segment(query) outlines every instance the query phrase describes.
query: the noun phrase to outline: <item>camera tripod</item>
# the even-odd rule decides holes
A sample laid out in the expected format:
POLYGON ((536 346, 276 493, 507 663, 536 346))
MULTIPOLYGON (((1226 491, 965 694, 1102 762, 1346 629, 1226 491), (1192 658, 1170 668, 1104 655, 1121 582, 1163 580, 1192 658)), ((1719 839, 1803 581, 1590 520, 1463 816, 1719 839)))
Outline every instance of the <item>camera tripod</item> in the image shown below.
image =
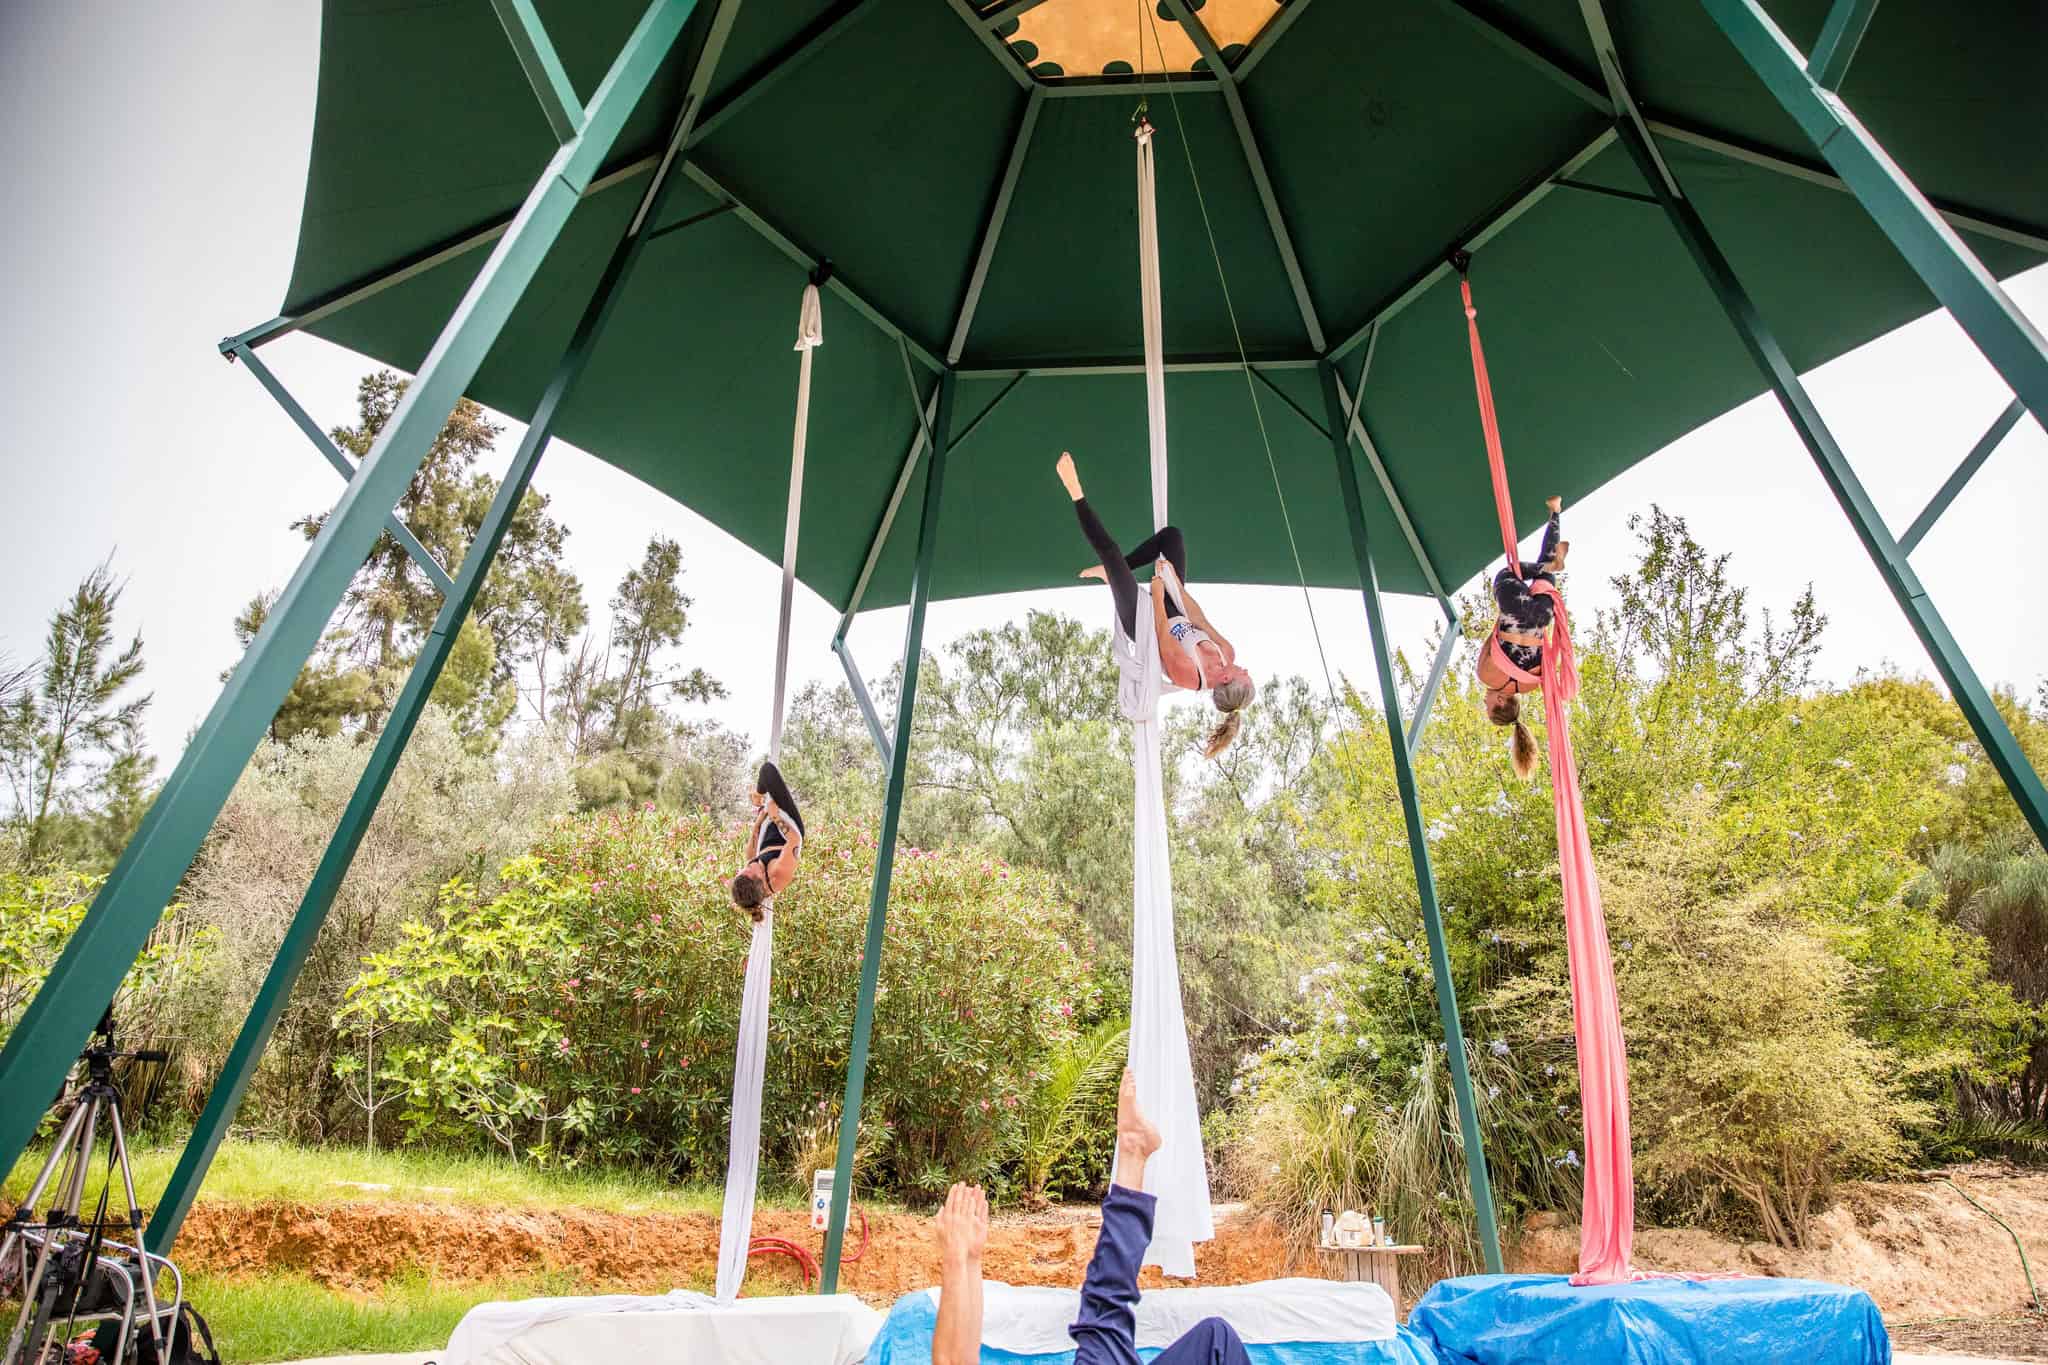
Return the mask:
POLYGON ((151 1255, 140 1245, 143 1223, 122 1122, 120 1092, 112 1076, 116 1059, 161 1064, 169 1059, 164 1051, 117 1051, 114 1039, 115 1026, 110 1009, 102 1018, 82 1058, 87 1068, 86 1082, 73 1096, 49 1155, 23 1201, 6 1221, 0 1244, 0 1277, 15 1270, 23 1304, 0 1359, 0 1365, 45 1365, 53 1330, 80 1321, 120 1321, 121 1330, 108 1365, 123 1365, 140 1311, 158 1362, 164 1360, 171 1326, 182 1303, 182 1278, 167 1259, 151 1255), (99 1207, 90 1219, 80 1217, 98 1133, 104 1123, 108 1136, 108 1169, 99 1207), (116 1169, 127 1201, 125 1221, 108 1220, 105 1211, 116 1169), (173 1276, 174 1296, 168 1313, 160 1307, 154 1282, 165 1269, 173 1276), (43 1221, 36 1221, 35 1208, 54 1183, 56 1189, 43 1221), (111 1292, 95 1296, 92 1283, 97 1272, 111 1292), (110 1231, 132 1233, 133 1244, 108 1239, 110 1231))

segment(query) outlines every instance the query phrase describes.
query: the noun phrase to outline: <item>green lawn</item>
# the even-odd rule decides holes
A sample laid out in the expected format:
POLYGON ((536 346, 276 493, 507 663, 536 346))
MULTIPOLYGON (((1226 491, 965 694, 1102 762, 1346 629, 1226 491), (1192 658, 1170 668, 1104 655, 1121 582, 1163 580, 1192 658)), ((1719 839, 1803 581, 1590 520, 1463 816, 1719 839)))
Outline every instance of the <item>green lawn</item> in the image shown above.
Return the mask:
MULTIPOLYGON (((549 1171, 492 1158, 404 1150, 371 1154, 359 1149, 317 1149, 253 1140, 224 1143, 201 1190, 206 1202, 234 1204, 286 1201, 318 1204, 378 1200, 431 1201, 492 1208, 574 1208, 626 1213, 720 1211, 722 1193, 714 1186, 672 1187, 645 1173, 613 1171, 549 1171)), ((564 1271, 480 1280, 452 1280, 410 1271, 365 1294, 333 1289, 303 1274, 284 1271, 251 1275, 187 1274, 187 1295, 207 1318, 225 1360, 247 1365, 339 1355, 439 1349, 468 1308, 490 1300, 617 1290, 564 1271)), ((133 1151, 138 1194, 146 1210, 156 1203, 178 1157, 176 1142, 133 1151)), ((0 1208, 24 1196, 45 1155, 40 1149, 24 1156, 0 1189, 0 1208)), ((758 1292, 776 1292, 785 1269, 772 1263, 756 1268, 750 1284, 758 1292)), ((762 1190, 762 1207, 801 1208, 805 1202, 798 1192, 762 1190)), ((102 1145, 88 1179, 86 1208, 95 1206, 106 1162, 102 1145)), ((13 1323, 12 1305, 1 1305, 0 1334, 13 1323)), ((708 1270, 699 1283, 685 1281, 681 1287, 709 1290, 708 1270)), ((792 1272, 781 1292, 798 1291, 792 1272)))
POLYGON ((420 1275, 404 1275, 381 1286, 374 1295, 353 1295, 334 1290, 299 1274, 274 1274, 257 1277, 191 1276, 187 1295, 208 1321, 223 1360, 246 1365, 338 1355, 430 1350, 445 1346, 456 1323, 471 1306, 486 1301, 578 1292, 571 1275, 518 1276, 494 1281, 436 1281, 420 1275))
MULTIPOLYGON (((402 1149, 371 1154, 357 1148, 308 1148, 279 1142, 253 1140, 224 1142, 200 1191, 208 1201, 247 1203, 286 1200, 319 1204, 382 1199, 446 1202, 500 1208, 583 1208, 616 1212, 718 1212, 722 1196, 717 1186, 669 1186, 653 1175, 624 1171, 545 1170, 481 1155, 455 1155, 402 1149)), ((145 1209, 156 1203, 178 1158, 177 1144, 133 1150, 137 1190, 145 1209)), ((24 1195, 46 1153, 35 1149, 23 1157, 0 1190, 0 1198, 12 1203, 24 1195)), ((801 1199, 764 1191, 763 1205, 801 1208, 801 1199)), ((96 1201, 105 1148, 89 1182, 89 1202, 96 1201)))

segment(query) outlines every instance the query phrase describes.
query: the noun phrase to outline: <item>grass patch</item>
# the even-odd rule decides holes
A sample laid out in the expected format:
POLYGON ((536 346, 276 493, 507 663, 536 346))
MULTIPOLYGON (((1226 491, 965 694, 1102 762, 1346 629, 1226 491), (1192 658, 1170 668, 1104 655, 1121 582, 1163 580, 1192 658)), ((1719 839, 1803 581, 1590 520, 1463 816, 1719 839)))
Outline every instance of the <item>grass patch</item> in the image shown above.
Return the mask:
POLYGON ((459 1319, 473 1306, 486 1301, 577 1293, 574 1275, 564 1273, 478 1281, 438 1281, 418 1273, 394 1278, 369 1296, 329 1288, 303 1276, 288 1274, 223 1277, 196 1275, 188 1279, 187 1295, 208 1321, 223 1359, 246 1365, 340 1355, 436 1350, 445 1346, 459 1319))
MULTIPOLYGON (((500 1208, 575 1208, 614 1212, 719 1212, 722 1196, 717 1185, 671 1185, 646 1172, 615 1170, 546 1170, 485 1155, 441 1153, 403 1149, 372 1154, 358 1148, 315 1148, 264 1140, 239 1140, 223 1143, 200 1191, 207 1201, 246 1204, 285 1200, 316 1204, 381 1200, 437 1202, 500 1208)), ((178 1143, 131 1149, 138 1194, 145 1209, 155 1206, 178 1160, 178 1143)), ((7 1205, 18 1201, 26 1192, 47 1152, 33 1149, 22 1157, 0 1189, 7 1205)), ((764 1189, 761 1203, 767 1207, 803 1208, 804 1199, 790 1192, 764 1189)), ((104 1148, 88 1180, 88 1207, 97 1201, 104 1161, 104 1148)))

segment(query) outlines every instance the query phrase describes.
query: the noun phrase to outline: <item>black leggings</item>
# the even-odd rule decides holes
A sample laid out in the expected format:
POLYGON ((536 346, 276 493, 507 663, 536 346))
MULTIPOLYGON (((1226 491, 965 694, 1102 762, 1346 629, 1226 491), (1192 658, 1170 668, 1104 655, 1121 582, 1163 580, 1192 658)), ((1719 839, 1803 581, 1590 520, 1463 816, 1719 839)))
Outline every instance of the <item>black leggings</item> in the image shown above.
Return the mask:
MULTIPOLYGON (((771 762, 763 762, 757 780, 757 791, 769 796, 796 826, 800 834, 808 834, 795 801, 777 767, 771 762)), ((771 819, 761 831, 760 853, 784 847, 787 841, 779 827, 771 819)))
MULTIPOLYGON (((1177 527, 1168 525, 1126 555, 1084 499, 1075 499, 1074 506, 1083 531, 1104 567, 1120 618, 1127 633, 1135 640, 1137 635, 1139 590, 1132 570, 1166 558, 1183 584, 1187 581, 1186 556, 1183 535, 1177 527)), ((1166 605, 1169 616, 1184 615, 1181 606, 1168 588, 1166 605)))

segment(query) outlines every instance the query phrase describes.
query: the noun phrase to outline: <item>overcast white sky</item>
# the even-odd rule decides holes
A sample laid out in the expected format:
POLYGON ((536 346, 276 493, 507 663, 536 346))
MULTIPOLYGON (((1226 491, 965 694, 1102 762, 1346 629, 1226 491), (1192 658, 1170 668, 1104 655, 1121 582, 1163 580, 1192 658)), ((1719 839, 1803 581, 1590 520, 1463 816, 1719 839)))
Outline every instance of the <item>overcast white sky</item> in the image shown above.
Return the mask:
MULTIPOLYGON (((283 585, 304 550, 290 520, 334 501, 340 482, 249 376, 217 358, 215 341, 273 315, 287 278, 303 187, 314 91, 318 21, 316 0, 0 0, 0 174, 9 209, 0 219, 0 389, 6 497, 0 501, 0 652, 34 655, 51 607, 109 552, 129 580, 124 625, 146 637, 152 749, 169 761, 212 701, 237 649, 229 621, 256 589, 283 585)), ((1888 660, 1930 674, 1925 658, 1775 404, 1763 397, 1686 436, 1569 511, 1576 606, 1585 613, 1611 600, 1604 580, 1632 558, 1625 520, 1654 501, 1685 515, 1708 545, 1729 551, 1759 605, 1783 605, 1811 580, 1832 620, 1821 671, 1836 681, 1888 660)), ((598 614, 619 576, 656 531, 681 540, 696 608, 684 658, 708 666, 733 694, 709 713, 759 738, 765 735, 778 569, 691 513, 587 455, 556 443, 535 480, 572 532, 568 554, 598 614)), ((1944 314, 1925 318, 1811 375, 1813 393, 1895 531, 1903 529, 2011 395, 1944 314)), ((2042 575, 2040 521, 2048 505, 2048 436, 2025 418, 1922 546, 1914 564, 1984 677, 2030 691, 2048 671, 2048 636, 2025 580, 2042 575)), ((1202 596, 1260 672, 1319 673, 1297 589, 1209 587, 1202 596)), ((266 359, 323 426, 349 418, 362 357, 295 335, 265 349, 266 359)), ((934 645, 1037 606, 1101 618, 1107 601, 1087 588, 935 605, 926 640, 934 645)), ((1372 669, 1356 592, 1313 594, 1333 667, 1365 684, 1372 669)), ((840 675, 827 647, 835 613, 800 587, 793 648, 794 683, 840 675)), ((901 645, 901 609, 864 616, 853 639, 872 677, 883 673, 901 645)), ((1429 603, 1394 598, 1390 616, 1399 641, 1419 651, 1436 613, 1429 603)), ((2048 268, 2010 286, 2032 317, 2048 319, 2048 268)))

